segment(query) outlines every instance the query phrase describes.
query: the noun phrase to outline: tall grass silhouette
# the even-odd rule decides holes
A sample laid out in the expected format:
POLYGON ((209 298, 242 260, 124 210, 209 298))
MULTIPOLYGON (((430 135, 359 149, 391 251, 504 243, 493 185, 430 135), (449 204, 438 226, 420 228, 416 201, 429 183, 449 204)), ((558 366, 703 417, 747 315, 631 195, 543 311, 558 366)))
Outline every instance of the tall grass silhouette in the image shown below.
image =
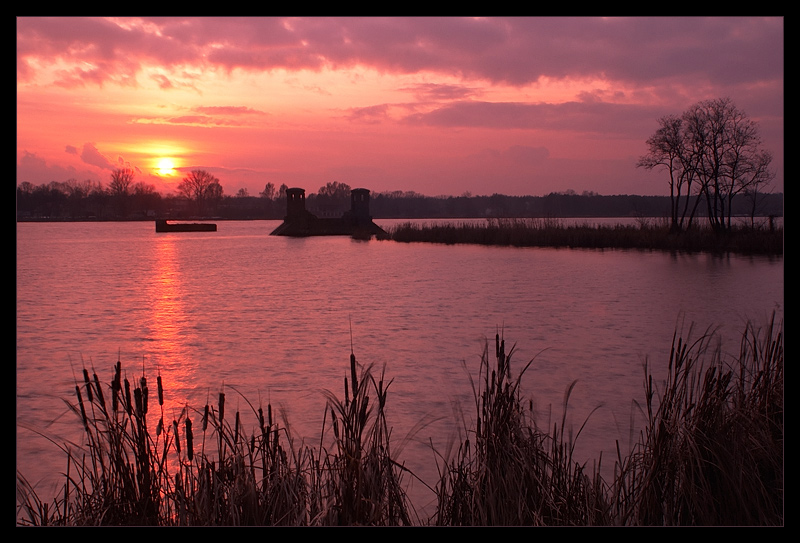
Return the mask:
MULTIPOLYGON (((405 492, 405 477, 415 477, 397 457, 387 417, 389 383, 369 365, 361 366, 351 351, 342 398, 328 390, 321 435, 319 446, 295 445, 287 424, 275 419, 271 405, 246 404, 258 423, 248 431, 238 410, 231 415, 224 390, 199 410, 187 406, 171 419, 164 414, 165 385, 157 374, 155 400, 144 370, 130 381, 119 360, 108 382, 86 368, 75 384, 75 399, 66 400, 84 434, 83 444, 60 443, 67 460, 63 488, 56 496, 41 498, 22 473, 17 472, 17 524, 24 526, 62 525, 211 526, 267 525, 300 526, 526 526, 783 525, 784 500, 784 358, 782 325, 772 319, 764 329, 746 325, 737 357, 725 357, 711 329, 696 338, 675 333, 665 382, 659 383, 645 364, 642 410, 647 420, 630 454, 617 453, 612 481, 602 479, 599 466, 590 470, 572 455, 579 434, 566 427, 566 417, 546 428, 537 427, 531 401, 520 388, 530 361, 515 371, 514 348, 506 349, 504 337, 496 335, 493 362, 487 342, 473 386, 475 416, 454 453, 431 450, 439 477, 431 485, 437 500, 432 518, 418 518, 405 492)), ((564 414, 573 389, 565 391, 564 414)))

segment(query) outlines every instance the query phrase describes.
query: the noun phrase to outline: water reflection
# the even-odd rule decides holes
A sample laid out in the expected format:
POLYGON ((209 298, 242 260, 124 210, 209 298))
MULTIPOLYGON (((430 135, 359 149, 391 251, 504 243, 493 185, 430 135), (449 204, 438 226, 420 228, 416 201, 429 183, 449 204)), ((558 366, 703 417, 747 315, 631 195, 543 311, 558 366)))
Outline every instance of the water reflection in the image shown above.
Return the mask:
POLYGON ((181 283, 177 261, 175 241, 172 237, 159 237, 155 243, 155 259, 152 279, 150 283, 151 287, 151 297, 153 301, 150 330, 152 335, 151 339, 157 343, 159 352, 170 360, 179 361, 186 356, 184 345, 187 338, 183 337, 187 330, 185 324, 187 318, 181 298, 181 283))
POLYGON ((185 304, 185 289, 180 267, 180 240, 171 235, 155 237, 153 247, 154 253, 152 273, 149 283, 149 297, 152 301, 150 314, 145 314, 148 321, 141 327, 149 332, 146 339, 153 344, 148 350, 151 354, 149 363, 145 363, 144 370, 150 379, 155 379, 156 374, 161 375, 165 388, 165 416, 168 421, 179 417, 180 412, 187 403, 189 393, 196 378, 196 366, 192 363, 191 346, 197 344, 197 334, 191 325, 191 319, 185 304))

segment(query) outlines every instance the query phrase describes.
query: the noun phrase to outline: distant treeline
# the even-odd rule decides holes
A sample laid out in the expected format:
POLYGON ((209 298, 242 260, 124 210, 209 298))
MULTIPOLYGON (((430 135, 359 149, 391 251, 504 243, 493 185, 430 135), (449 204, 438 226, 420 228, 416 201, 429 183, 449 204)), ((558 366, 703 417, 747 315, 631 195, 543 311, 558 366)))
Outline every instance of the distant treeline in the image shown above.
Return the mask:
MULTIPOLYGON (((413 192, 372 192, 370 206, 371 215, 376 219, 458 218, 617 217, 669 217, 671 200, 666 196, 615 195, 605 196, 590 192, 580 194, 570 191, 539 196, 510 196, 499 194, 480 196, 466 194, 459 196, 427 196, 413 192)), ((102 190, 82 191, 63 183, 53 183, 36 186, 27 183, 17 188, 16 208, 18 220, 145 220, 157 218, 187 219, 198 216, 191 201, 183 197, 174 195, 163 196, 153 190, 121 195, 102 190)), ((283 219, 287 210, 282 190, 272 197, 241 194, 221 197, 206 210, 206 216, 222 219, 238 220, 261 219, 283 219)), ((734 199, 734 215, 750 216, 754 209, 757 216, 783 216, 783 193, 759 195, 755 208, 750 198, 743 195, 734 199)), ((349 206, 349 198, 342 198, 332 207, 330 199, 312 193, 307 195, 306 208, 317 214, 334 215, 343 213, 349 206)))
MULTIPOLYGON (((497 194, 486 196, 429 197, 416 194, 397 195, 393 193, 380 193, 372 196, 370 212, 376 218, 540 218, 555 217, 559 218, 582 217, 669 217, 670 201, 666 196, 615 195, 605 196, 594 193, 549 193, 545 196, 509 196, 497 194)), ((756 215, 763 216, 783 216, 783 194, 760 194, 756 215)), ((744 197, 734 201, 734 215, 749 215, 752 208, 752 201, 746 201, 744 197)))

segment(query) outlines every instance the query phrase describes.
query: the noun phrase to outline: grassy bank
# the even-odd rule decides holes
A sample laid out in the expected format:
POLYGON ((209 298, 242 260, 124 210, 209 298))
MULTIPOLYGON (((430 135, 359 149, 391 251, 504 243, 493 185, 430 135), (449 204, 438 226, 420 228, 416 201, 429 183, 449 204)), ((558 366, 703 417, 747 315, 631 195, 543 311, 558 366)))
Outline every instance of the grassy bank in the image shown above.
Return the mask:
POLYGON ((462 243, 522 247, 563 247, 600 249, 607 248, 725 253, 730 252, 749 254, 783 255, 783 227, 765 228, 733 227, 730 232, 716 233, 707 227, 697 227, 678 233, 672 232, 668 226, 652 222, 644 221, 636 225, 565 225, 557 219, 490 219, 484 222, 458 222, 434 224, 406 223, 395 226, 387 233, 390 239, 403 242, 426 242, 450 244, 462 243))
POLYGON ((272 407, 248 404, 258 424, 246 429, 242 414, 226 409, 225 393, 198 410, 187 408, 171 421, 161 411, 166 391, 159 375, 154 383, 143 374, 131 382, 119 363, 107 382, 85 369, 75 388, 75 398, 68 402, 85 435, 83 446, 62 445, 69 466, 60 495, 40 498, 21 473, 17 474, 17 516, 19 525, 70 525, 221 526, 239 525, 348 526, 358 525, 523 526, 783 525, 783 338, 781 326, 772 323, 761 330, 749 325, 743 333, 738 358, 726 359, 710 333, 696 339, 675 337, 665 385, 659 387, 646 367, 644 397, 640 405, 648 420, 632 453, 616 457, 613 481, 607 481, 572 458, 574 443, 563 419, 551 428, 536 427, 531 400, 525 398, 519 384, 528 366, 512 363, 514 351, 497 335, 491 354, 488 343, 474 380, 475 424, 451 456, 432 451, 440 479, 429 483, 437 497, 436 512, 429 518, 418 518, 404 490, 406 479, 413 476, 394 454, 386 417, 390 402, 386 377, 360 365, 352 354, 341 397, 329 391, 319 447, 295 447, 287 429, 272 417, 272 407))

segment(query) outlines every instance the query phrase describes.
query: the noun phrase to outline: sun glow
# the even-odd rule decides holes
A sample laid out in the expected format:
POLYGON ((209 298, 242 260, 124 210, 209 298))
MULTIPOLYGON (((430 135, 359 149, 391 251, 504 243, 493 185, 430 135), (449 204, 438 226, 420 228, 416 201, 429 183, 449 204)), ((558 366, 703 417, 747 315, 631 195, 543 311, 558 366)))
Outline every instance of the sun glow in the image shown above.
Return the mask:
POLYGON ((173 160, 169 158, 159 158, 157 165, 157 173, 162 176, 170 176, 176 174, 174 167, 175 165, 173 160))

